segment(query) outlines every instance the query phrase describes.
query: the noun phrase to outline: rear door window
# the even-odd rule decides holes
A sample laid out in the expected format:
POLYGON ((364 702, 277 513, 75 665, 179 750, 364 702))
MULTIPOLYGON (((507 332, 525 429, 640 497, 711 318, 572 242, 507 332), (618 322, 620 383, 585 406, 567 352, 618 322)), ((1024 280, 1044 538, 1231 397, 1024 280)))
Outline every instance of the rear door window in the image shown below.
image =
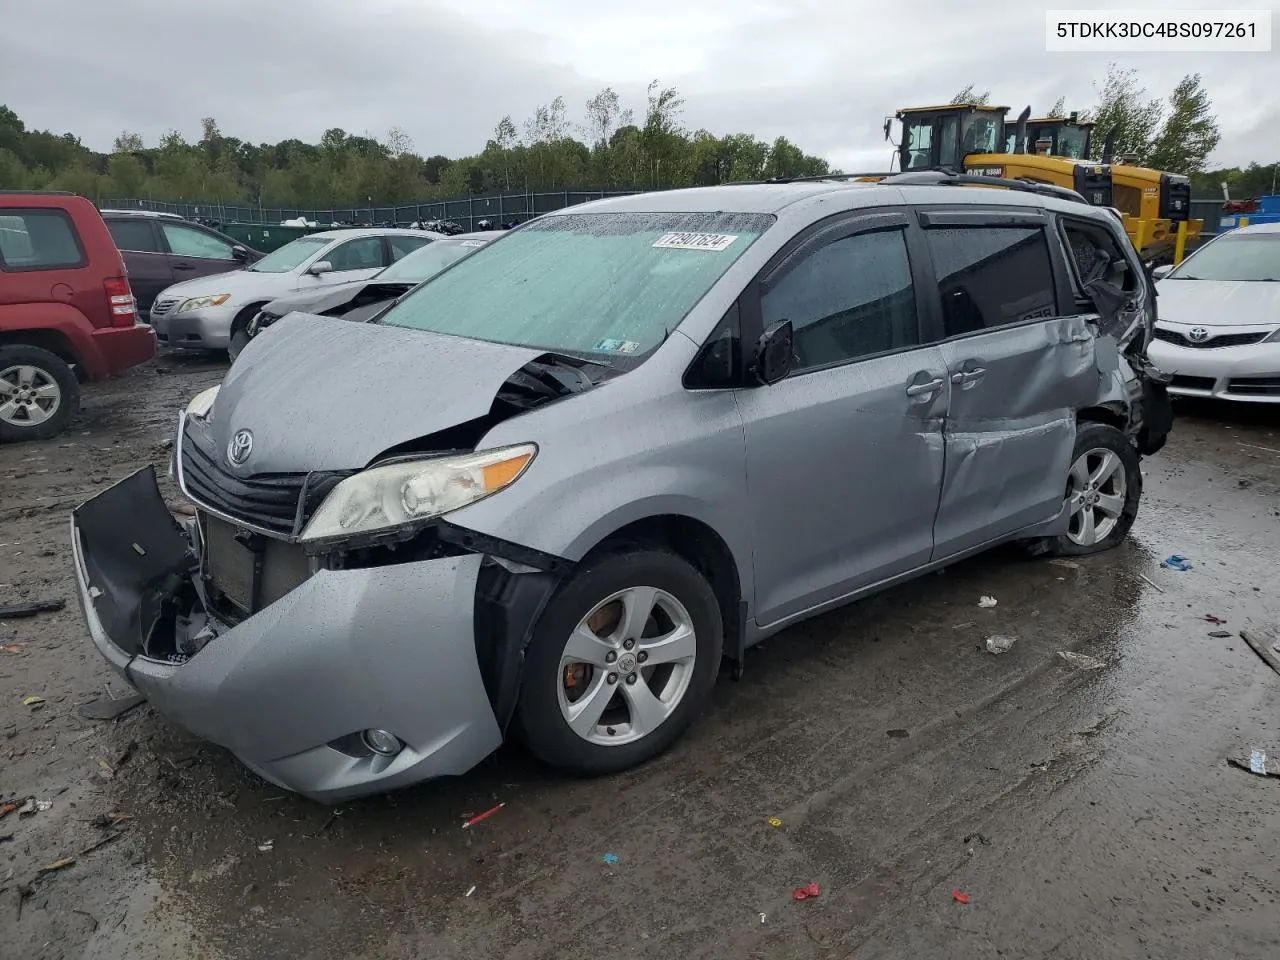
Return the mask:
POLYGON ((1057 314, 1055 286, 1047 240, 1042 226, 949 226, 929 229, 925 231, 940 291, 946 337, 952 337, 991 328, 1048 318, 1057 314))
POLYGON ((386 265, 381 236, 372 236, 349 241, 338 246, 324 258, 331 262, 334 272, 338 272, 381 268, 386 265))
POLYGON ((9 209, 0 214, 0 268, 7 272, 16 272, 81 267, 87 262, 71 219, 64 211, 47 209, 9 209))
POLYGON ((225 260, 230 261, 234 259, 232 244, 218 237, 200 230, 177 224, 165 223, 161 225, 172 255, 203 259, 225 260))
POLYGON ((425 237, 418 237, 393 235, 388 237, 390 252, 390 259, 392 263, 398 262, 404 256, 430 243, 432 239, 425 237))
POLYGON ((142 219, 114 219, 106 221, 110 233, 117 247, 122 251, 156 253, 163 252, 151 221, 142 219))

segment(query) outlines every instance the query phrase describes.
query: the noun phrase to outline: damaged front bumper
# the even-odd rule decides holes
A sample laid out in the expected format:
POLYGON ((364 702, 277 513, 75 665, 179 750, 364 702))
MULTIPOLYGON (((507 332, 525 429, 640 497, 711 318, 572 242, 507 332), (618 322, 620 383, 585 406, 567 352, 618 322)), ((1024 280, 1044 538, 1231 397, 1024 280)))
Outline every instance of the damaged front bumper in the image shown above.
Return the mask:
POLYGON ((243 763, 269 781, 322 802, 335 802, 440 776, 463 774, 500 745, 502 735, 481 670, 475 635, 479 584, 487 558, 477 552, 352 569, 316 569, 239 623, 217 614, 202 573, 202 538, 199 523, 179 526, 162 501, 153 470, 148 466, 81 506, 72 513, 71 535, 79 601, 93 642, 105 659, 161 712, 197 735, 230 749, 243 763), (394 757, 375 753, 360 738, 365 730, 390 731, 404 746, 394 757))

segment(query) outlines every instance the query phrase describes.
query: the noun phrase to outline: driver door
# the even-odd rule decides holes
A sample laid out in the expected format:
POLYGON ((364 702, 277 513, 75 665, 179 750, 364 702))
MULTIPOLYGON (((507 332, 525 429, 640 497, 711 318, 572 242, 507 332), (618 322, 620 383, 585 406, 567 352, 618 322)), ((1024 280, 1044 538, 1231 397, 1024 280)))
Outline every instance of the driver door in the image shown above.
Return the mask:
POLYGON ((943 427, 951 389, 942 352, 922 337, 922 257, 915 256, 919 238, 904 213, 891 212, 849 217, 823 226, 781 254, 760 283, 743 297, 744 329, 757 332, 784 318, 793 324, 796 359, 790 375, 777 383, 737 391, 744 424, 755 563, 755 618, 763 627, 782 621, 928 562, 933 546, 933 524, 943 477, 943 427))

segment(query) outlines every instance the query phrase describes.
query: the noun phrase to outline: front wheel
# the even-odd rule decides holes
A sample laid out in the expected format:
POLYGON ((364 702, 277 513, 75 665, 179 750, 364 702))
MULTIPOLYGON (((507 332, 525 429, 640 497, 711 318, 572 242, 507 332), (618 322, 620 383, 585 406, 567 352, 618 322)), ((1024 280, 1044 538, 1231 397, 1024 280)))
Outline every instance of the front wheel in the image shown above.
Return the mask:
POLYGON ((63 430, 79 409, 79 384, 70 366, 56 355, 39 347, 18 344, 0 347, 0 441, 38 440, 52 438, 63 430))
POLYGON ((1138 454, 1123 432, 1109 425, 1087 422, 1079 427, 1065 490, 1066 508, 1070 518, 1067 533, 1046 541, 1047 552, 1067 556, 1084 556, 1112 549, 1126 537, 1136 519, 1142 490, 1142 478, 1138 454))
POLYGON ((641 549, 634 552, 605 555, 584 565, 550 602, 536 626, 527 655, 517 717, 520 730, 531 751, 548 764, 584 775, 618 772, 647 761, 664 751, 685 731, 708 696, 718 672, 724 631, 717 599, 706 579, 682 558, 663 550, 641 549))

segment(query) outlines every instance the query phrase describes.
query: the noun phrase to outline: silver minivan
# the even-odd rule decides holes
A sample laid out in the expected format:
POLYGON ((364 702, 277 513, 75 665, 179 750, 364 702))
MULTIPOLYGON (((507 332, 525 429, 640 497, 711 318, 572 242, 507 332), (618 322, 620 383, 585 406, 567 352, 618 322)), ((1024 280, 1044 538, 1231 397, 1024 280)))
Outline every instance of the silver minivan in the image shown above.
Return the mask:
POLYGON ((609 199, 560 211, 513 230, 419 286, 371 322, 342 324, 294 313, 253 338, 223 384, 194 398, 179 419, 172 474, 197 515, 181 523, 167 511, 149 466, 75 510, 71 530, 83 613, 98 651, 163 714, 231 751, 269 781, 327 803, 468 770, 514 733, 547 763, 583 774, 617 772, 659 754, 686 730, 727 659, 740 671, 746 648, 803 619, 1010 540, 1039 554, 1085 555, 1116 546, 1133 525, 1142 489, 1139 456, 1159 450, 1173 422, 1161 375, 1145 359, 1154 316, 1154 288, 1112 214, 1017 183, 1000 190, 959 177, 915 175, 872 184, 836 180, 713 187, 609 199))

